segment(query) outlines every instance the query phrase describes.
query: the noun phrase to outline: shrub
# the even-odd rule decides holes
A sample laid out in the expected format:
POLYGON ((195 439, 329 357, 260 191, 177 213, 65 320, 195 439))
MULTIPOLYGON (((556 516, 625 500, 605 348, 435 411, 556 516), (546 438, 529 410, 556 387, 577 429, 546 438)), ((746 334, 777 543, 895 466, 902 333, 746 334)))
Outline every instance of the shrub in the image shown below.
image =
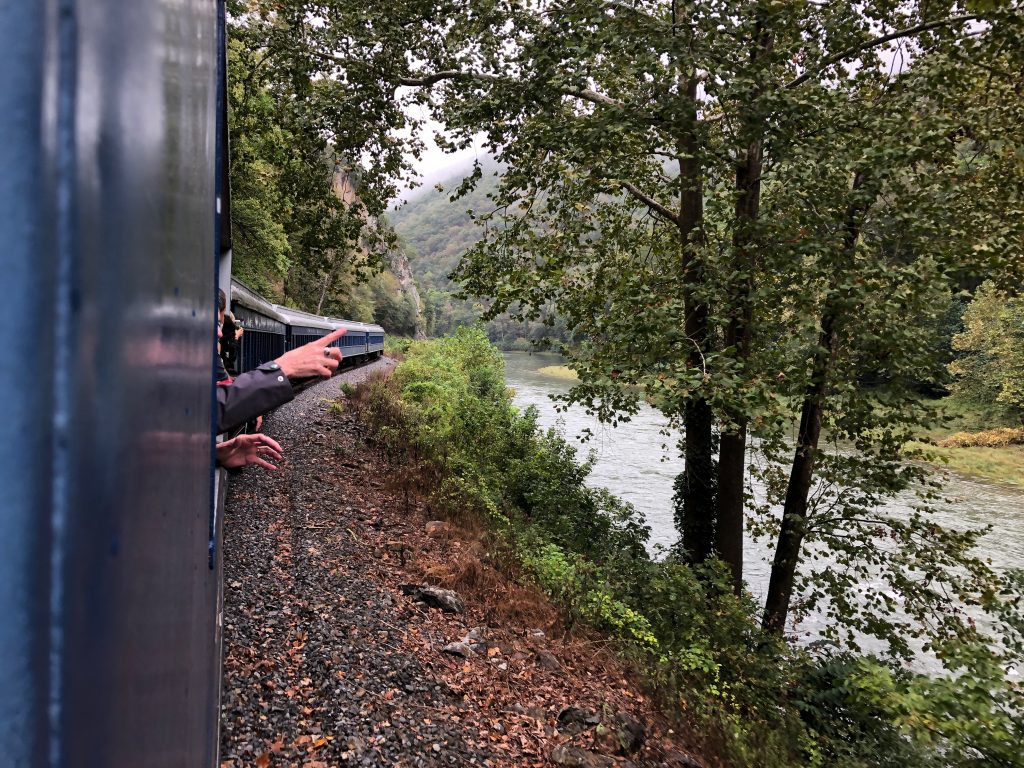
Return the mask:
POLYGON ((509 346, 510 351, 527 352, 532 350, 533 346, 529 340, 523 337, 518 337, 513 340, 509 346))
POLYGON ((385 338, 384 353, 387 357, 400 360, 404 358, 405 353, 413 342, 412 338, 399 336, 392 334, 387 334, 385 338))

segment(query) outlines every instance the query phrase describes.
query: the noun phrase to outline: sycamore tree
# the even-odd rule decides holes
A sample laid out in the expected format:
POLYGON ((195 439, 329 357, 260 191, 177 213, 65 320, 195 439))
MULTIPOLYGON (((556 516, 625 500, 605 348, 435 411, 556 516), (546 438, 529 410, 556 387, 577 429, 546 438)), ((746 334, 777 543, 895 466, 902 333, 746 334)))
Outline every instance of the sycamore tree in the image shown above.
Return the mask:
POLYGON ((570 395, 609 421, 626 418, 644 397, 682 428, 681 553, 693 563, 718 555, 727 562, 740 589, 744 520, 778 541, 762 624, 771 633, 782 633, 793 597, 831 612, 844 626, 886 638, 897 652, 909 653, 906 632, 955 633, 969 626, 954 604, 992 595, 992 574, 969 553, 976 534, 941 531, 926 513, 935 489, 899 454, 914 426, 927 416, 912 386, 941 374, 926 334, 956 281, 976 272, 1006 280, 1020 266, 1023 215, 1019 160, 1022 49, 1019 8, 1013 3, 816 3, 792 0, 702 2, 593 0, 450 3, 443 45, 410 55, 397 82, 418 87, 462 142, 480 130, 506 170, 492 210, 481 213, 486 234, 456 272, 469 291, 492 299, 492 310, 533 319, 551 304, 585 342, 571 359, 582 380, 570 395), (878 513, 883 500, 912 485, 920 488, 922 509, 906 520, 878 513), (762 505, 752 503, 745 477, 753 455, 770 493, 762 505), (883 578, 887 589, 861 590, 867 576, 883 578))

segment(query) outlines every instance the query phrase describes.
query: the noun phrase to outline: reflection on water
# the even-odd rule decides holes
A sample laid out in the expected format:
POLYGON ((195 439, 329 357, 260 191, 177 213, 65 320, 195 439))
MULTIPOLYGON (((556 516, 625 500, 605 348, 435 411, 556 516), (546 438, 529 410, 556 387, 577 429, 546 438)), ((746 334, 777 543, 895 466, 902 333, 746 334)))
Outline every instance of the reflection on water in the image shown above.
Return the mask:
MULTIPOLYGON (((557 355, 518 353, 506 353, 506 380, 515 391, 515 403, 521 407, 536 406, 541 427, 560 426, 571 443, 579 446, 579 436, 590 430, 594 436, 580 448, 596 452, 597 460, 589 484, 604 487, 635 506, 651 528, 650 549, 671 545, 676 539, 671 506, 674 479, 682 469, 675 438, 664 433, 665 418, 645 405, 631 421, 614 428, 605 426, 576 406, 560 413, 550 396, 566 393, 572 382, 537 373, 539 367, 561 364, 557 355)), ((980 551, 998 570, 1024 566, 1024 491, 1010 486, 993 484, 951 474, 945 490, 952 503, 941 505, 934 519, 945 527, 959 529, 992 525, 992 531, 981 538, 980 551)), ((762 597, 769 583, 771 543, 748 539, 745 543, 744 574, 753 595, 762 597)), ((888 503, 887 510, 896 515, 909 511, 916 498, 909 491, 888 503)), ((800 625, 801 633, 812 639, 821 620, 811 616, 800 625)))

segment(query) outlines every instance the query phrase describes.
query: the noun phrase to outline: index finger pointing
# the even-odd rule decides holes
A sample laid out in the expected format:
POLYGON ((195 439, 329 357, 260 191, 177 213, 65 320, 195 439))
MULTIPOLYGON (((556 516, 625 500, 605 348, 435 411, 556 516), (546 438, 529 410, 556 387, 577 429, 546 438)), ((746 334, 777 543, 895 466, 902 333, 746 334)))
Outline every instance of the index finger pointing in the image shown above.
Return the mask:
POLYGON ((327 346, 337 340, 347 333, 347 329, 340 328, 321 338, 319 341, 323 346, 327 346))

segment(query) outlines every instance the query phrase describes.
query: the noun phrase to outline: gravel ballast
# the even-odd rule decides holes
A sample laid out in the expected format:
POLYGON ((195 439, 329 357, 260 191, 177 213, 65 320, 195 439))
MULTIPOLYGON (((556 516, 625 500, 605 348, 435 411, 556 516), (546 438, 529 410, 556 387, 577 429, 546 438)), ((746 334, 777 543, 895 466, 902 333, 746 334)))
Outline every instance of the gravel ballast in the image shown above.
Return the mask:
POLYGON ((394 364, 385 358, 309 388, 269 417, 263 429, 282 444, 286 456, 276 473, 250 467, 231 479, 225 513, 224 556, 224 675, 221 727, 221 768, 280 766, 381 766, 704 765, 676 747, 670 731, 600 641, 566 635, 549 605, 526 613, 534 625, 518 621, 510 606, 540 600, 479 562, 480 547, 446 522, 433 521, 424 506, 397 487, 387 461, 370 447, 347 402, 334 409, 342 381, 355 385, 394 364), (469 561, 488 572, 463 589, 441 577, 469 561), (570 725, 563 714, 570 707, 591 714, 570 725), (629 722, 630 739, 615 738, 615 723, 629 722), (549 617, 543 630, 538 616, 549 617))

